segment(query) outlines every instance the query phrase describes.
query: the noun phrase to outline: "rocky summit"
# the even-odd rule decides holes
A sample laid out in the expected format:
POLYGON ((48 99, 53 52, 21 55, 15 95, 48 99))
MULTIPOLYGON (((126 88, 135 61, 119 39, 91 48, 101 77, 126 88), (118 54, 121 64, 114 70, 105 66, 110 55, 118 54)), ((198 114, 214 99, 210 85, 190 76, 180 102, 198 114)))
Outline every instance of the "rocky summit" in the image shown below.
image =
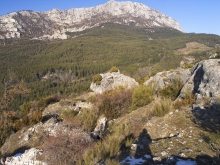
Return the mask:
POLYGON ((119 2, 112 0, 106 3, 95 7, 87 8, 74 8, 67 10, 62 10, 54 9, 46 12, 26 11, 13 12, 0 17, 0 39, 11 38, 17 38, 40 39, 64 39, 68 38, 68 33, 81 31, 95 27, 107 22, 128 25, 132 25, 137 26, 154 28, 155 27, 168 27, 183 31, 179 25, 177 21, 176 21, 170 17, 163 14, 140 3, 134 3, 129 1, 123 2, 119 2))

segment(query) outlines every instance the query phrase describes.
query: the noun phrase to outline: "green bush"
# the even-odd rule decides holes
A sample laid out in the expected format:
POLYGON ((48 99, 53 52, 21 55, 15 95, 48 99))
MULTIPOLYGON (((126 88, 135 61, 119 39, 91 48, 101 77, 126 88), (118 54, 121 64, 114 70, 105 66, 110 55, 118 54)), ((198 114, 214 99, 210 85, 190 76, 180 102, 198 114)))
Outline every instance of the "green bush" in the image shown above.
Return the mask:
POLYGON ((102 76, 99 74, 97 74, 93 76, 92 82, 96 84, 96 85, 100 85, 101 84, 102 76))
POLYGON ((152 88, 145 85, 141 85, 137 87, 136 87, 133 92, 132 97, 132 108, 135 109, 139 107, 141 107, 148 104, 152 101, 153 101, 153 99, 154 95, 153 90, 152 88))
POLYGON ((120 70, 115 66, 113 66, 109 71, 110 73, 114 72, 118 72, 120 70))

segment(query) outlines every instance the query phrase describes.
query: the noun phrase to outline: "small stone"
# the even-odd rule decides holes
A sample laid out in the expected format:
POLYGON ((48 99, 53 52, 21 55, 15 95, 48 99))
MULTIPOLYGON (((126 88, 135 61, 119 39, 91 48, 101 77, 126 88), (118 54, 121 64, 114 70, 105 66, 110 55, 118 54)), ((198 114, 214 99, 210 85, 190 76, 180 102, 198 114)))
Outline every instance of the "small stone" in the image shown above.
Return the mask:
POLYGON ((177 136, 178 137, 182 137, 184 135, 182 133, 178 133, 177 136))
POLYGON ((163 151, 161 153, 162 156, 166 156, 167 154, 167 152, 163 151))
POLYGON ((154 156, 153 161, 161 161, 161 158, 159 157, 155 157, 154 156))
POLYGON ((137 144, 132 144, 131 149, 132 150, 136 150, 137 148, 137 144))
POLYGON ((185 154, 182 152, 181 152, 177 154, 180 155, 178 156, 185 157, 185 154))
POLYGON ((171 133, 169 136, 169 137, 173 137, 175 135, 171 133))
POLYGON ((201 139, 198 140, 200 143, 204 141, 201 139))

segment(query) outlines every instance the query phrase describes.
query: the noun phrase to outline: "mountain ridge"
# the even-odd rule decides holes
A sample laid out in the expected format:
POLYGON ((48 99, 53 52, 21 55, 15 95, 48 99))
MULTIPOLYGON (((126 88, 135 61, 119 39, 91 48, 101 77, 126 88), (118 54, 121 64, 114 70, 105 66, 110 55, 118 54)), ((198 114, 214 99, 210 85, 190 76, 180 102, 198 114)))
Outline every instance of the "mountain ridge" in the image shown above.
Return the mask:
POLYGON ((106 3, 95 7, 85 8, 72 8, 68 10, 64 10, 54 9, 44 12, 37 12, 28 10, 16 12, 9 13, 0 17, 0 39, 11 38, 17 38, 40 39, 66 39, 69 37, 65 32, 73 32, 82 31, 94 27, 99 26, 100 24, 108 22, 121 24, 128 25, 132 24, 136 26, 147 27, 170 27, 178 30, 184 32, 179 25, 179 23, 170 17, 140 3, 127 1, 125 2, 110 1, 106 3))

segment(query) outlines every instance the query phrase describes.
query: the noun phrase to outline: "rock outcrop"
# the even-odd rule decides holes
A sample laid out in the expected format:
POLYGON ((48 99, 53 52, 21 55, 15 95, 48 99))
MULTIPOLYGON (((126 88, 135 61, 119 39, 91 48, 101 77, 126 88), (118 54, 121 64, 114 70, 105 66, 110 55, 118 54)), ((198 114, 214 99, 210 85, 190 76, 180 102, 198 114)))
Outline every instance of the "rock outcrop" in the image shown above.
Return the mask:
POLYGON ((220 60, 218 59, 210 59, 208 60, 202 61, 196 64, 191 70, 191 76, 187 82, 185 84, 182 89, 178 98, 179 99, 184 98, 184 95, 188 93, 192 93, 196 95, 196 103, 200 103, 202 104, 206 103, 203 101, 211 100, 209 101, 214 102, 220 98, 220 74, 219 76, 220 70, 220 60))
POLYGON ((97 124, 94 130, 93 134, 94 138, 97 138, 95 139, 100 138, 101 138, 103 133, 104 133, 104 132, 106 128, 107 122, 107 118, 103 116, 102 116, 98 119, 97 124))
POLYGON ((170 85, 171 84, 176 80, 181 82, 181 83, 185 84, 191 75, 191 73, 189 69, 176 69, 178 70, 166 71, 160 72, 156 74, 156 75, 152 77, 143 84, 148 85, 152 85, 154 86, 154 90, 156 91, 170 85))
POLYGON ((73 137, 79 136, 86 141, 92 141, 92 138, 91 138, 89 133, 81 130, 82 129, 73 128, 69 127, 61 122, 55 117, 51 117, 51 118, 44 122, 41 122, 31 127, 27 128, 25 128, 13 134, 9 137, 1 148, 1 155, 5 155, 13 153, 15 149, 21 148, 25 146, 33 147, 37 147, 43 144, 46 137, 51 136, 57 136, 61 133, 59 132, 67 133, 73 137))
POLYGON ((15 155, 11 157, 7 157, 5 161, 3 160, 2 159, 2 163, 4 163, 4 165, 22 165, 26 164, 31 165, 39 165, 37 164, 43 165, 47 165, 46 163, 38 160, 37 157, 38 156, 42 154, 42 150, 36 149, 37 148, 32 148, 28 150, 27 150, 23 153, 18 153, 15 155))
POLYGON ((110 90, 115 88, 121 86, 129 88, 133 87, 138 85, 138 82, 135 81, 135 79, 129 77, 122 74, 121 75, 119 71, 118 72, 114 72, 110 73, 109 72, 105 74, 100 74, 102 77, 101 84, 99 85, 95 84, 97 83, 93 83, 90 85, 90 89, 96 93, 102 93, 106 91, 106 90, 110 90))

